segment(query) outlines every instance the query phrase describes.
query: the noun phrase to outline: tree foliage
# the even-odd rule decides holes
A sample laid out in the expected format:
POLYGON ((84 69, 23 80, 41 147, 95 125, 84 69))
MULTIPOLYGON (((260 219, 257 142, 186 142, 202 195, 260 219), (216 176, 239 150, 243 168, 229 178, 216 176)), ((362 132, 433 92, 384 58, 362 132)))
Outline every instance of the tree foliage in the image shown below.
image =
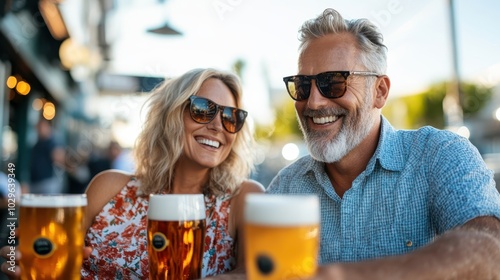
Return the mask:
POLYGON ((273 124, 269 126, 265 126, 259 125, 256 128, 256 138, 259 139, 266 138, 270 140, 280 139, 284 139, 295 136, 302 137, 295 111, 294 102, 288 98, 283 101, 277 108, 276 106, 274 111, 275 115, 275 120, 273 124))
MULTIPOLYGON (((444 116, 443 103, 448 87, 447 82, 442 82, 431 85, 426 91, 413 95, 393 99, 388 102, 383 110, 384 115, 393 123, 400 128, 416 128, 425 125, 430 125, 439 128, 444 128, 446 124, 444 116)), ((461 85, 463 118, 468 118, 472 117, 483 108, 486 103, 491 99, 492 89, 474 84, 470 83, 462 83, 461 85)))

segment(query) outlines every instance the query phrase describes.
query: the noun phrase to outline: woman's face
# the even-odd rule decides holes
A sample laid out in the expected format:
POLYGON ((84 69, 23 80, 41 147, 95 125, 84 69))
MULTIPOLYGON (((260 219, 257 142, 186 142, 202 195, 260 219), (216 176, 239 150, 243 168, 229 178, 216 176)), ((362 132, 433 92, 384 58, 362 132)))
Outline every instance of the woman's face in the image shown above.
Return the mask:
MULTIPOLYGON (((233 134, 226 131, 222 125, 220 112, 218 112, 215 118, 210 122, 206 124, 201 124, 196 122, 190 117, 189 107, 184 111, 185 137, 185 142, 183 154, 179 161, 187 161, 188 163, 197 165, 201 167, 214 168, 223 162, 228 156, 231 150, 237 134, 233 134)), ((234 97, 230 90, 221 80, 214 78, 210 78, 203 83, 196 96, 207 98, 222 106, 236 107, 236 102, 234 97)))

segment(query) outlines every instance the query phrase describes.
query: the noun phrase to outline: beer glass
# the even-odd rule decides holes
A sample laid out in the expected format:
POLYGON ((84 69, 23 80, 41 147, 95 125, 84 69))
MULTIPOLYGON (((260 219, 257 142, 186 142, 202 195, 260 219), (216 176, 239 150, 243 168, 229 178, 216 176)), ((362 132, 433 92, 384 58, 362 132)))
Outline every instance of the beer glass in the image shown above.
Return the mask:
POLYGON ((87 202, 86 194, 73 195, 65 194, 55 195, 33 194, 22 194, 20 202, 19 227, 19 249, 22 255, 20 260, 21 274, 21 279, 25 280, 32 279, 60 279, 64 280, 81 279, 80 271, 82 266, 85 228, 84 230, 84 220, 87 202))
POLYGON ((151 280, 167 279, 171 280, 194 279, 201 278, 201 268, 204 248, 205 228, 205 220, 206 214, 205 209, 204 198, 203 194, 151 194, 149 200, 147 232, 148 236, 148 248, 150 275, 151 280))
POLYGON ((311 195, 285 195, 263 194, 248 194, 245 199, 245 240, 247 276, 249 280, 263 280, 304 279, 312 276, 316 273, 319 242, 319 230, 320 214, 318 197, 311 195))

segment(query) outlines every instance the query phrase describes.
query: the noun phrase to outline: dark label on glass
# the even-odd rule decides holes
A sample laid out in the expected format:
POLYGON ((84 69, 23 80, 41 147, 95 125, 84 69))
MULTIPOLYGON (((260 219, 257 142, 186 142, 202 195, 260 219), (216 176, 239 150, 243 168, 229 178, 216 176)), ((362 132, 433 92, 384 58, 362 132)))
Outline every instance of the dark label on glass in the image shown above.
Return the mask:
POLYGON ((42 237, 40 237, 35 240, 33 244, 33 249, 35 253, 38 257, 45 258, 49 257, 53 252, 54 248, 52 241, 46 238, 42 237))
POLYGON ((256 261, 258 269, 259 272, 264 275, 268 275, 268 274, 272 273, 272 272, 274 268, 273 260, 269 257, 265 255, 258 255, 256 261))
POLYGON ((162 233, 158 232, 154 234, 152 238, 152 247, 157 251, 162 251, 168 246, 169 242, 165 235, 162 233))

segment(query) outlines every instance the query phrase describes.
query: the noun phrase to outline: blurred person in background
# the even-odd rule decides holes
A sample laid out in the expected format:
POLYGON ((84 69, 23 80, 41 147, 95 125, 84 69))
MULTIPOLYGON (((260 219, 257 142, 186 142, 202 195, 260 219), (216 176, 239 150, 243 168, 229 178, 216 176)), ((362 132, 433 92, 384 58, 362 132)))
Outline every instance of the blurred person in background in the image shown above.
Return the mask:
POLYGON ((495 187, 492 171, 487 168, 477 149, 467 139, 452 132, 436 129, 428 126, 415 130, 395 130, 381 112, 389 94, 390 80, 386 73, 386 47, 383 43, 383 37, 375 25, 365 19, 346 20, 335 10, 327 9, 320 16, 304 23, 300 31, 298 75, 283 77, 289 94, 294 101, 297 115, 310 154, 281 170, 271 183, 267 191, 276 194, 317 194, 321 202, 321 220, 320 268, 316 279, 500 279, 500 196, 495 187))
POLYGON ((90 177, 93 178, 99 173, 105 170, 111 169, 111 160, 108 154, 109 154, 106 148, 99 148, 96 150, 92 151, 87 164, 89 171, 90 177))
POLYGON ((124 171, 128 173, 134 173, 135 169, 132 153, 127 149, 123 149, 117 141, 112 140, 106 149, 98 149, 87 155, 79 154, 79 158, 68 164, 70 160, 66 160, 66 168, 68 183, 68 193, 83 193, 88 185, 91 179, 101 172, 106 170, 113 169, 124 171))
MULTIPOLYGON (((247 112, 241 109, 241 83, 236 75, 212 69, 194 69, 177 78, 166 80, 151 93, 146 120, 134 150, 137 170, 134 175, 116 170, 110 170, 99 173, 91 182, 86 191, 88 197, 86 233, 85 244, 93 249, 90 255, 84 262, 81 279, 149 279, 147 244, 147 215, 149 194, 204 194, 206 207, 206 232, 202 270, 202 277, 216 276, 225 273, 242 271, 244 264, 243 205, 245 194, 253 192, 264 192, 264 187, 259 183, 248 178, 254 168, 253 157, 253 139, 248 125, 244 125, 247 112)), ((19 266, 16 274, 8 272, 6 263, 1 270, 14 279, 19 275, 19 266)), ((7 256, 8 248, 4 247, 1 251, 3 258, 7 256)))
POLYGON ((132 173, 135 171, 135 165, 133 161, 133 157, 131 153, 128 149, 124 149, 116 140, 112 140, 109 145, 108 150, 108 154, 111 161, 111 169, 116 169, 132 173))
POLYGON ((37 134, 37 141, 31 150, 30 167, 29 193, 46 194, 62 193, 64 189, 65 152, 64 148, 56 138, 53 132, 52 123, 41 116, 36 126, 37 134))

